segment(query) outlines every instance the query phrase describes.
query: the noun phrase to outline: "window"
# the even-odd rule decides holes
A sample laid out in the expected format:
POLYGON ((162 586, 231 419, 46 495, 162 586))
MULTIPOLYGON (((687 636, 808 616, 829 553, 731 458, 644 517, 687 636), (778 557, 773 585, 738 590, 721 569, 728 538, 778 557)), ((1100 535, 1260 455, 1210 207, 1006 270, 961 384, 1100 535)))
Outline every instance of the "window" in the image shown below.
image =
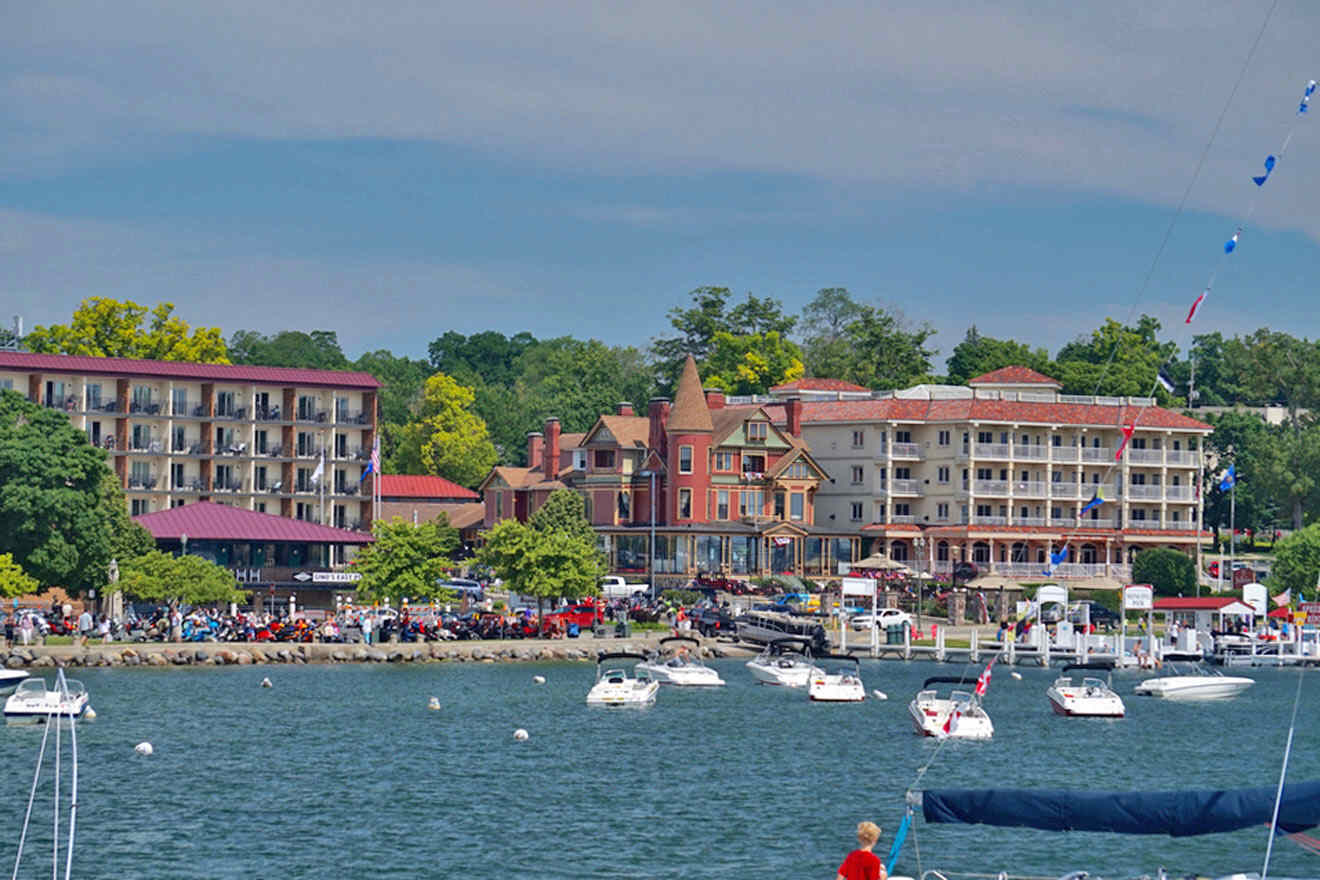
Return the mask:
POLYGON ((692 513, 692 490, 689 488, 680 488, 678 495, 678 505, 677 518, 682 519, 691 519, 692 513))
POLYGON ((729 490, 722 489, 717 492, 717 508, 716 519, 725 520, 729 519, 730 508, 729 501, 729 490))
POLYGON ((863 504, 859 502, 853 502, 850 506, 850 520, 853 522, 859 522, 862 520, 863 512, 863 504))
POLYGON ((1133 473, 1130 475, 1131 481, 1131 485, 1146 485, 1146 475, 1141 473, 1133 473))
POLYGON ((1006 446, 1009 442, 1009 436, 1010 436, 1008 432, 1001 432, 999 436, 999 443, 1006 446))
POLYGON ((947 466, 941 466, 937 468, 937 482, 943 484, 948 484, 950 481, 950 468, 947 466))
POLYGON ((298 468, 296 474, 296 491, 303 492, 312 491, 311 470, 307 468, 298 468))
POLYGON ((976 480, 993 480, 993 471, 989 468, 978 468, 976 474, 976 480))
MULTIPOLYGON (((614 462, 614 450, 596 450, 594 453, 594 469, 599 470, 613 470, 615 465, 614 462)), ((534 466, 535 462, 529 462, 529 465, 534 466)))
POLYGON ((951 442, 951 432, 948 430, 939 430, 937 437, 937 444, 940 446, 949 446, 951 442))
POLYGON ((1134 521, 1142 521, 1146 520, 1146 510, 1139 508, 1134 508, 1131 512, 1131 519, 1134 521))
POLYGON ((268 444, 267 431, 263 430, 258 430, 254 432, 254 450, 255 454, 264 455, 268 453, 268 444))
POLYGON ((1054 447, 1061 447, 1062 443, 1061 444, 1062 439, 1061 435, 1056 434, 1051 436, 1051 445, 1054 447))
POLYGON ((254 491, 266 491, 267 487, 267 470, 266 466, 258 466, 254 468, 254 491))
POLYGON ((977 435, 977 442, 983 444, 988 444, 993 443, 993 433, 989 431, 980 431, 977 435))
POLYGON ((734 466, 734 455, 730 452, 715 452, 715 471, 732 471, 734 466))
POLYGON ((987 504, 978 504, 976 507, 976 517, 987 517, 992 516, 992 507, 987 504))
POLYGON ((233 477, 233 470, 232 466, 226 465, 217 465, 215 469, 215 476, 214 485, 216 490, 227 490, 236 488, 236 482, 233 477))
POLYGON ((740 495, 740 506, 739 508, 741 516, 762 516, 764 505, 764 493, 760 490, 743 490, 740 495))
MULTIPOLYGON (((87 384, 85 392, 85 409, 90 410, 100 409, 102 405, 101 400, 101 386, 98 384, 87 384)), ((4 387, 12 387, 12 380, 5 380, 11 383, 4 387)))
POLYGON ((743 470, 745 474, 762 474, 766 471, 765 464, 765 456, 758 454, 744 454, 742 458, 743 470))
POLYGON ((131 516, 137 516, 150 512, 150 501, 142 499, 132 499, 130 503, 131 505, 131 516))
POLYGON ((1051 475, 1051 481, 1054 483, 1061 483, 1062 481, 1063 473, 1060 471, 1053 471, 1051 475))
MULTIPOLYGON (((314 443, 312 435, 306 432, 298 432, 296 441, 297 455, 303 456, 315 454, 314 443)), ((219 432, 216 436, 219 438, 219 432)), ((219 439, 216 444, 219 445, 219 439)))
POLYGON ((786 503, 785 492, 775 492, 774 499, 774 517, 781 520, 785 518, 786 508, 786 503))
POLYGON ((9 390, 13 390, 13 379, 5 378, 0 380, 0 389, 9 390))
POLYGON ((346 434, 339 433, 334 435, 334 454, 336 458, 347 458, 347 442, 348 438, 346 434))
POLYGON ((768 434, 768 423, 764 422, 750 422, 747 426, 747 438, 749 442, 762 443, 766 441, 768 434))
POLYGON ((218 417, 232 417, 235 413, 235 394, 231 391, 223 391, 217 393, 215 397, 215 415, 218 417))
POLYGON ((911 430, 898 430, 894 432, 894 438, 896 443, 912 444, 911 430))
POLYGON ((618 493, 617 504, 618 517, 622 520, 627 520, 631 519, 631 497, 629 493, 622 491, 618 493))
POLYGON ((679 473, 684 474, 691 474, 693 466, 693 447, 689 445, 684 445, 679 447, 679 473))
POLYGON ((1140 437, 1132 437, 1130 443, 1131 449, 1147 449, 1147 439, 1140 437))
POLYGON ((1181 513, 1178 511, 1170 511, 1170 518, 1171 522, 1181 522, 1181 513))
POLYGON ((300 420, 313 420, 316 416, 316 402, 314 397, 307 395, 298 396, 297 407, 297 418, 300 420))
POLYGON ((1063 515, 1062 508, 1054 505, 1051 509, 1051 518, 1055 520, 1062 519, 1063 515))
POLYGON ((851 466, 851 483, 855 485, 863 483, 864 478, 864 468, 861 466, 851 466))
POLYGON ((258 502, 255 506, 256 513, 257 512, 263 513, 267 512, 266 506, 266 502, 258 502))
POLYGON ((911 517, 911 508, 909 503, 894 503, 894 513, 895 517, 911 517))
POLYGON ((173 464, 171 467, 171 487, 174 489, 181 489, 186 488, 185 473, 185 469, 183 464, 173 464))
POLYGON ((806 478, 810 475, 807 465, 804 461, 799 460, 792 463, 785 471, 783 476, 790 478, 794 478, 801 479, 806 478))
POLYGON ((852 431, 852 444, 853 448, 861 448, 865 445, 864 436, 864 431, 852 431))
POLYGON ((945 502, 937 503, 936 519, 942 521, 947 521, 949 518, 949 504, 945 502))
POLYGON ((145 425, 133 425, 132 430, 132 443, 131 448, 139 450, 148 450, 151 444, 150 437, 150 428, 145 425))
POLYGON ((896 467, 894 470, 894 478, 897 480, 911 480, 911 467, 896 467))
POLYGON ((186 431, 184 427, 180 426, 175 426, 172 430, 172 436, 171 451, 176 452, 188 452, 188 445, 186 439, 186 431))
POLYGON ((495 492, 495 514, 497 519, 502 518, 503 516, 503 492, 495 492))
POLYGON ((796 493, 791 493, 790 502, 790 519, 796 521, 801 521, 804 517, 804 511, 805 499, 803 493, 796 493))

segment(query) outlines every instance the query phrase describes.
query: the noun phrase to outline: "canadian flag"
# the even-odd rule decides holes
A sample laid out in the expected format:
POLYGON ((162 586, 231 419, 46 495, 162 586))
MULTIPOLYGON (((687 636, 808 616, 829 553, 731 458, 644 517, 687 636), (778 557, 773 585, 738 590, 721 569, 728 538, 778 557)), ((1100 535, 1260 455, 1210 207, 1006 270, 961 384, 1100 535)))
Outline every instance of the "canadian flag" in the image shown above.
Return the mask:
POLYGON ((988 689, 992 676, 992 668, 997 658, 992 658, 977 680, 975 688, 975 693, 977 697, 984 697, 988 689))
POLYGON ((943 739, 954 735, 957 729, 959 720, 961 715, 961 705, 954 707, 940 731, 938 738, 943 739))

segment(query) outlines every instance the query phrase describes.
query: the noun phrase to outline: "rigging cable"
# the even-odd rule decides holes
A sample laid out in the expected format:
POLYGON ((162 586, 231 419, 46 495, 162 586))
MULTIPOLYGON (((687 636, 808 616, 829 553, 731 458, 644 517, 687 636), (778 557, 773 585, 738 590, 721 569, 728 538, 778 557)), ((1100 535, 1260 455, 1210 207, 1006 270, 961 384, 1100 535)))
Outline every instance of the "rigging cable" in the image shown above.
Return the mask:
POLYGON ((38 784, 49 732, 50 728, 48 715, 46 726, 43 735, 33 780, 17 850, 16 858, 11 880, 16 880, 20 864, 38 784))
POLYGON ((1278 816, 1296 724, 1297 716, 1301 698, 1304 667, 1299 665, 1297 687, 1282 763, 1277 791, 1270 826, 1270 830, 1261 875, 1261 880, 1267 880, 1269 864, 1272 852, 1272 847, 1277 828, 1278 816))

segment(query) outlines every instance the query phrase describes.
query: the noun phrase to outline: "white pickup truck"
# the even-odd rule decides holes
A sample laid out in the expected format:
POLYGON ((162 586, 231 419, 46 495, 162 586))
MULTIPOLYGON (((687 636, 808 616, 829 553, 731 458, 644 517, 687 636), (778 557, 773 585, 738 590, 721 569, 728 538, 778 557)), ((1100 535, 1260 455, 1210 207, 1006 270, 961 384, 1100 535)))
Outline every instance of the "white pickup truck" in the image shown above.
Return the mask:
POLYGON ((602 579, 600 586, 604 598, 628 598, 638 591, 649 592, 650 586, 645 583, 628 583, 622 576, 607 576, 602 579))

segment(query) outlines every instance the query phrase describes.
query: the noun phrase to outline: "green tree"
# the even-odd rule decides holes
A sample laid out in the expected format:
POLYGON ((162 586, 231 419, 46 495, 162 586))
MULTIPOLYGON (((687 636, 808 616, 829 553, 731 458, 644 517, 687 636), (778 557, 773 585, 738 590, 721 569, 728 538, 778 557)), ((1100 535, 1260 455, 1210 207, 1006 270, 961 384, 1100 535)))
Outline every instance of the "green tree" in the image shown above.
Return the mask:
POLYGON ((32 594, 38 592, 40 585, 37 580, 27 575, 19 564, 15 562, 11 553, 0 554, 0 597, 8 598, 32 594))
POLYGON ((380 423, 403 425, 410 420, 412 407, 420 400, 422 389, 426 380, 433 372, 426 360, 397 356, 385 349, 365 353, 351 364, 352 370, 368 373, 381 382, 383 386, 378 393, 378 412, 380 423))
POLYGON ((1268 581, 1272 591, 1292 590, 1294 596, 1301 595, 1302 591, 1313 591, 1320 571, 1320 523, 1314 523, 1292 533, 1278 542, 1274 547, 1275 555, 1268 581))
POLYGON ((447 517, 442 514, 436 520, 414 524, 397 517, 388 522, 377 521, 373 528, 374 542, 363 548, 354 561, 354 570, 362 575, 357 592, 369 600, 412 598, 424 598, 445 601, 453 600, 453 592, 439 585, 447 571, 453 567, 452 556, 460 544, 458 531, 449 525, 447 517))
POLYGON ((36 326, 24 339, 29 351, 65 354, 222 364, 229 363, 225 342, 219 328, 193 327, 173 314, 173 303, 162 303, 150 309, 131 301, 121 301, 100 297, 92 297, 82 301, 67 325, 36 326))
POLYGON ((1176 357, 1177 343, 1159 341, 1160 321, 1143 314, 1135 326, 1125 326, 1110 318, 1088 337, 1080 337, 1061 348, 1056 358, 1055 376, 1063 386, 1062 393, 1078 395, 1147 396, 1154 390, 1157 397, 1168 401, 1168 395, 1155 383, 1159 370, 1176 357))
POLYGON ((193 555, 175 556, 157 549, 120 563, 121 576, 119 586, 125 594, 147 601, 202 605, 245 601, 248 593, 237 588, 232 572, 204 558, 193 555))
POLYGON ((1242 499, 1243 486, 1254 479, 1259 496, 1277 501, 1289 518, 1294 529, 1300 529, 1308 515, 1313 517, 1320 506, 1320 426, 1307 419, 1303 425, 1302 420, 1268 429, 1264 441, 1251 446, 1248 459, 1253 470, 1239 465, 1239 504, 1242 499))
POLYGON ((390 469, 397 473, 424 473, 442 476, 468 487, 476 486, 498 459, 483 419, 472 412, 474 392, 443 373, 437 373, 427 380, 413 421, 399 430, 397 444, 390 462, 390 469))
POLYGON ((1006 366, 1024 366, 1048 375, 1052 367, 1048 353, 1044 348, 1034 348, 1014 340, 1000 340, 980 334, 976 326, 972 325, 967 331, 963 341, 955 346, 946 364, 949 384, 963 385, 973 378, 1006 366))
POLYGON ((657 384, 662 392, 671 391, 689 352, 701 365, 710 357, 716 343, 716 335, 721 332, 737 336, 777 333, 782 338, 792 331, 797 319, 784 313, 780 302, 772 298, 759 298, 748 292, 744 301, 729 308, 730 289, 721 287, 706 286, 690 291, 691 306, 672 308, 667 315, 678 335, 653 339, 652 352, 655 361, 657 384))
POLYGON ((1132 569, 1133 583, 1151 584, 1157 596, 1174 596, 1195 591, 1197 574, 1193 560, 1183 553, 1169 548, 1151 548, 1143 550, 1136 555, 1132 569))
POLYGON ((103 451, 90 446, 85 433, 73 427, 66 416, 33 403, 11 390, 0 392, 0 552, 10 552, 18 564, 44 586, 60 585, 73 592, 102 587, 106 581, 111 545, 111 518, 107 514, 104 492, 107 469, 103 451))
POLYGON ((328 370, 348 370, 349 363, 341 348, 335 331, 323 330, 304 331, 285 330, 268 337, 254 330, 238 330, 231 335, 228 347, 230 360, 237 364, 295 367, 328 370))
POLYGON ((737 336, 723 331, 717 332, 703 371, 706 384, 736 395, 763 394, 776 385, 799 378, 805 373, 801 349, 778 332, 772 331, 737 336))
POLYGON ((597 536, 586 514, 585 502, 581 494, 571 489, 561 488, 551 492, 544 503, 533 513, 528 522, 533 529, 545 533, 560 533, 569 535, 593 548, 597 546, 597 536))
POLYGON ((110 535, 109 552, 112 559, 125 560, 140 556, 156 548, 155 540, 149 531, 133 521, 128 514, 128 506, 118 477, 107 468, 102 478, 100 488, 101 494, 100 505, 102 514, 108 525, 110 535))
POLYGON ((508 588, 520 594, 537 598, 539 612, 545 599, 599 594, 599 582, 605 568, 593 537, 590 543, 567 531, 557 530, 542 531, 529 525, 511 519, 502 521, 482 534, 483 544, 477 551, 477 562, 490 568, 508 588))
POLYGON ((846 288, 825 288, 819 290, 813 300, 804 307, 800 322, 803 340, 804 364, 807 375, 836 378, 849 374, 853 353, 846 335, 846 328, 861 317, 865 307, 854 300, 846 288))
POLYGON ((860 316, 846 327, 846 340, 856 356, 847 374, 839 377, 870 388, 893 389, 908 387, 930 378, 933 351, 926 348, 926 343, 935 332, 933 327, 926 325, 910 330, 899 316, 879 307, 866 306, 860 316))
POLYGON ((431 342, 428 348, 432 372, 441 372, 454 377, 464 384, 472 385, 478 381, 492 385, 512 386, 522 372, 522 361, 526 352, 536 344, 536 338, 526 331, 509 337, 492 330, 466 337, 454 331, 450 331, 431 342))

